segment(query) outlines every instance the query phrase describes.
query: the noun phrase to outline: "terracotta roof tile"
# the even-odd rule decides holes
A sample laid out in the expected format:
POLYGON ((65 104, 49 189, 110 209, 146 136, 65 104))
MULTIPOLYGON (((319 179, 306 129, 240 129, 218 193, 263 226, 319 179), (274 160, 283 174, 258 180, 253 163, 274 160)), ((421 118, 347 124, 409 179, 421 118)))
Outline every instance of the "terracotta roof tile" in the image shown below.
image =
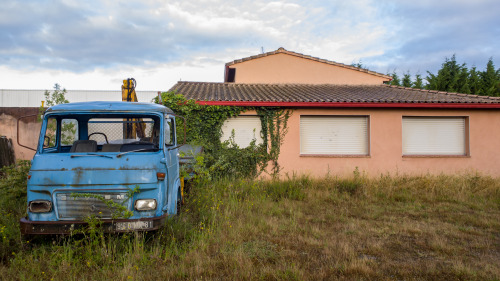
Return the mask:
POLYGON ((384 74, 357 67, 336 62, 307 55, 286 50, 281 47, 274 51, 269 52, 244 58, 234 60, 234 61, 226 63, 226 66, 229 66, 247 61, 264 57, 281 53, 290 55, 302 58, 320 62, 341 67, 362 72, 366 73, 385 78, 392 81, 392 77, 384 74))
POLYGON ((500 104, 500 97, 494 97, 471 95, 400 87, 385 85, 338 85, 324 84, 320 85, 306 84, 247 84, 200 82, 186 82, 182 81, 174 85, 170 90, 182 94, 187 98, 199 101, 272 102, 303 102, 320 103, 324 102, 343 103, 435 103, 490 104, 500 104))

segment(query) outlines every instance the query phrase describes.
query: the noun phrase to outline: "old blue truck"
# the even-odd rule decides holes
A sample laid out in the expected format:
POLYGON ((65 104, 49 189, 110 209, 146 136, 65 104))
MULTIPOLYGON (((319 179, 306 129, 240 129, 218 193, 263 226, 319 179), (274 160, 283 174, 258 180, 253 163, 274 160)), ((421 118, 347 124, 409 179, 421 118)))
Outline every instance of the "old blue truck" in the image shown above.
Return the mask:
POLYGON ((43 119, 38 146, 28 175, 27 194, 27 216, 20 220, 21 232, 26 235, 41 234, 68 234, 86 225, 85 220, 90 217, 100 218, 104 232, 123 232, 141 230, 147 231, 158 229, 168 217, 177 213, 183 198, 179 173, 179 147, 176 132, 176 116, 173 111, 164 106, 151 103, 129 102, 81 102, 56 105, 46 110, 43 119), (131 216, 126 218, 116 210, 118 205, 124 206, 131 216))

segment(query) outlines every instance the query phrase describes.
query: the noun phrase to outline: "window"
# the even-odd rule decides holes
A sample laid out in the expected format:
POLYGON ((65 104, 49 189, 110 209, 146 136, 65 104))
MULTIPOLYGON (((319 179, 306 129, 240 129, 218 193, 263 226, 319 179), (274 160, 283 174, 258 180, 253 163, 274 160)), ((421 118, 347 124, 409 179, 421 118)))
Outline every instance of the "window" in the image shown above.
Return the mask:
POLYGON ((76 119, 62 119, 61 122, 61 144, 64 145, 72 145, 77 139, 78 141, 78 123, 76 119))
POLYGON ((51 117, 49 118, 48 118, 44 137, 43 148, 50 148, 55 147, 56 143, 57 120, 56 118, 51 117))
POLYGON ((402 137, 403 155, 450 155, 463 156, 467 155, 467 148, 466 117, 403 117, 402 124, 402 137))
POLYGON ((227 79, 226 83, 227 82, 231 83, 235 82, 235 75, 236 69, 234 68, 228 68, 227 79))
POLYGON ((44 134, 43 151, 48 153, 61 152, 61 147, 65 151, 69 149, 74 142, 78 140, 78 121, 75 119, 70 119, 64 118, 60 119, 56 117, 49 117, 47 120, 45 133, 44 134), (64 149, 65 146, 68 149, 64 149))
POLYGON ((93 118, 88 121, 88 131, 89 139, 94 140, 100 145, 105 143, 116 144, 123 144, 138 141, 144 141, 158 144, 159 130, 159 121, 147 117, 141 118, 135 117, 103 118, 93 118))
POLYGON ((173 124, 172 119, 165 119, 165 126, 164 137, 164 141, 166 145, 174 145, 175 143, 173 131, 173 124))
POLYGON ((259 116, 239 116, 234 118, 230 118, 223 123, 222 130, 222 134, 221 141, 229 140, 232 135, 234 130, 234 142, 241 148, 249 146, 252 140, 255 139, 257 144, 262 144, 263 142, 261 135, 261 122, 259 116))
POLYGON ((300 154, 333 155, 369 155, 369 143, 368 116, 300 116, 300 154))

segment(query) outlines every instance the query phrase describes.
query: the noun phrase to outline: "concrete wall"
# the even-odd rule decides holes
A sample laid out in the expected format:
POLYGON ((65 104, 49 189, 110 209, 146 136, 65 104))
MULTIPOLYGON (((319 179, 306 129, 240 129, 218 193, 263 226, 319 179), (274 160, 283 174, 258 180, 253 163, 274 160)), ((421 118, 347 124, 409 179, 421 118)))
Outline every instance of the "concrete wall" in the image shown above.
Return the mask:
POLYGON ((477 110, 389 109, 296 109, 289 120, 289 130, 283 144, 279 161, 283 168, 284 173, 308 174, 314 176, 323 176, 329 173, 333 175, 351 175, 356 167, 371 176, 375 176, 388 173, 393 174, 438 174, 442 173, 449 174, 471 171, 478 171, 484 174, 500 177, 500 129, 500 110, 477 110), (300 115, 368 115, 370 127, 370 155, 361 157, 300 156, 300 133, 299 129, 300 115), (469 117, 470 156, 446 157, 433 156, 427 157, 402 157, 402 116, 460 116, 469 117))
MULTIPOLYGON (((38 113, 38 108, 0 108, 0 135, 5 136, 8 138, 12 139, 16 160, 30 160, 33 158, 35 151, 19 146, 17 142, 17 118, 27 115, 36 114, 38 113)), ((37 147, 41 122, 38 122, 36 117, 31 117, 29 118, 25 118, 20 122, 19 135, 21 144, 34 148, 37 147)))
POLYGON ((229 66, 236 69, 235 79, 235 83, 281 83, 304 84, 330 84, 353 85, 379 85, 388 79, 382 77, 343 67, 294 56, 288 54, 281 53, 246 61, 229 66))
MULTIPOLYGON (((41 106, 41 101, 45 101, 45 95, 44 97, 45 90, 34 90, 12 89, 0 89, 0 107, 37 107, 41 106)), ((122 97, 121 90, 113 91, 85 90, 67 90, 65 97, 69 102, 101 101, 121 101, 122 97)), ((157 96, 157 91, 136 91, 137 96, 139 101, 144 102, 151 102, 152 99, 157 96)), ((52 92, 52 90, 48 92, 52 92)))

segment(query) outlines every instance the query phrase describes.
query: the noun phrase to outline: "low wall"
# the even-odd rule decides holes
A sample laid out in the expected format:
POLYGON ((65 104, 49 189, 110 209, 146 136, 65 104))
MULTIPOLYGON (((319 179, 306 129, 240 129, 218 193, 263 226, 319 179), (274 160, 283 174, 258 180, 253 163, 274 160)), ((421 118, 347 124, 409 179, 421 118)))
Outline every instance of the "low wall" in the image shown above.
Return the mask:
MULTIPOLYGON (((30 160, 33 158, 35 151, 19 146, 17 142, 17 119, 23 116, 37 114, 39 109, 35 107, 0 107, 0 135, 12 140, 12 143, 14 150, 16 160, 30 160)), ((19 141, 24 145, 29 147, 36 148, 38 141, 41 122, 38 121, 36 116, 27 118, 23 118, 19 124, 19 141)))

